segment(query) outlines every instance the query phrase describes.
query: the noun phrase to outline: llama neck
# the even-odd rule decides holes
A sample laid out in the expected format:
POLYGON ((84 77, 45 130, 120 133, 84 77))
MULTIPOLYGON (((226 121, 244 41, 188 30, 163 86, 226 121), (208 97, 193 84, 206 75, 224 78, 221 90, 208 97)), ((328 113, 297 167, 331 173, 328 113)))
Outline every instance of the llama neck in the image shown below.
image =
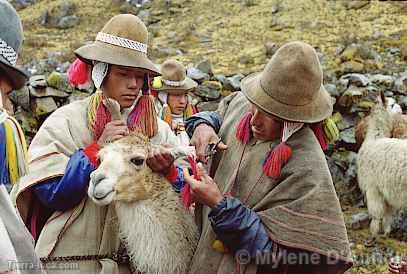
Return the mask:
POLYGON ((383 111, 376 113, 373 114, 368 124, 366 132, 366 136, 365 139, 368 140, 374 140, 388 137, 387 138, 391 137, 392 125, 392 119, 390 115, 390 114, 383 110, 383 111))
POLYGON ((174 191, 170 189, 171 192, 165 193, 157 199, 151 199, 133 203, 116 203, 116 209, 120 231, 120 237, 126 245, 132 263, 139 272, 144 273, 155 273, 159 274, 170 273, 185 273, 189 263, 188 259, 192 257, 194 244, 186 239, 195 237, 195 230, 189 228, 193 226, 192 219, 190 225, 188 222, 186 212, 180 207, 178 197, 174 191))

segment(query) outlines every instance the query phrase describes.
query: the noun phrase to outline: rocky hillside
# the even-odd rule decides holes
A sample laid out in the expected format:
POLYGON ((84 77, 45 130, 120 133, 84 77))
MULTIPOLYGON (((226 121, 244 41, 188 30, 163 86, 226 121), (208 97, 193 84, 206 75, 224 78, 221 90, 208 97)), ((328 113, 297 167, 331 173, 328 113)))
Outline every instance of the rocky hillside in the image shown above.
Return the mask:
POLYGON ((336 100, 335 117, 340 133, 339 140, 326 155, 345 214, 356 267, 349 273, 385 273, 388 258, 399 253, 407 259, 407 212, 400 212, 396 217, 390 238, 381 238, 370 244, 368 229, 369 217, 356 180, 356 157, 358 148, 355 137, 355 127, 359 120, 367 114, 377 94, 382 91, 400 105, 403 112, 407 113, 407 74, 406 70, 407 52, 407 3, 402 1, 389 1, 269 0, 92 0, 10 0, 18 9, 23 21, 25 32, 25 44, 19 60, 33 76, 29 86, 13 100, 19 105, 17 114, 28 135, 32 136, 45 117, 58 107, 66 103, 90 95, 86 90, 78 90, 66 84, 64 74, 70 62, 74 59, 73 50, 94 38, 96 34, 110 17, 119 13, 136 13, 147 25, 151 34, 149 54, 158 64, 171 56, 182 61, 188 66, 188 75, 201 83, 195 93, 199 109, 214 109, 222 97, 239 89, 240 78, 251 72, 260 70, 281 44, 288 41, 303 40, 316 47, 325 73, 325 87, 336 100))

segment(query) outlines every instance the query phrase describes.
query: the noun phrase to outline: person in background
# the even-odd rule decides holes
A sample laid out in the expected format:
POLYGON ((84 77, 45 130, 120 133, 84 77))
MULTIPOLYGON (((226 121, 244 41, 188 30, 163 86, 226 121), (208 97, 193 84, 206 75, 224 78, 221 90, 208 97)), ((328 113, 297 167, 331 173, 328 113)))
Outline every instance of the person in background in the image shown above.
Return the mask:
POLYGON ((14 90, 20 89, 26 82, 28 77, 23 71, 16 66, 18 53, 21 47, 23 39, 23 33, 21 21, 17 13, 8 1, 4 0, 0 0, 0 273, 42 273, 40 261, 36 256, 34 250, 34 241, 21 219, 17 214, 5 185, 16 184, 19 178, 26 174, 26 145, 23 131, 18 123, 11 115, 13 112, 12 104, 9 98, 9 94, 14 90), (30 269, 21 267, 20 263, 32 264, 30 269))
POLYGON ((183 146, 189 146, 189 138, 185 130, 185 120, 197 112, 196 107, 193 105, 191 96, 189 94, 193 89, 197 87, 197 83, 193 80, 186 76, 186 69, 181 63, 175 60, 166 60, 161 67, 161 76, 154 78, 153 84, 153 88, 157 93, 157 98, 156 105, 160 118, 168 124, 174 132, 183 146))

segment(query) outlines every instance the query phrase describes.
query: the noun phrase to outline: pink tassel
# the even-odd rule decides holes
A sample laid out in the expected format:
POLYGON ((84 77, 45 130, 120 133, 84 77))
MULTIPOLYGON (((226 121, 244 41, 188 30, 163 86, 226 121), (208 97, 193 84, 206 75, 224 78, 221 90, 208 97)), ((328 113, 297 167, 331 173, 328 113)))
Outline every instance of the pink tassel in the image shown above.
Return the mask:
POLYGON ((68 76, 69 82, 75 85, 82 85, 86 83, 88 81, 89 77, 90 66, 84 62, 77 58, 69 67, 68 70, 68 76))
POLYGON ((251 112, 247 112, 240 120, 236 130, 236 136, 237 140, 241 142, 243 144, 247 144, 249 141, 252 135, 251 127, 250 125, 250 121, 252 117, 252 113, 251 112))
POLYGON ((154 104, 154 100, 151 95, 142 95, 137 104, 133 110, 130 114, 128 118, 128 124, 130 130, 139 130, 145 135, 150 138, 156 135, 158 131, 158 126, 157 115, 154 104))
MULTIPOLYGON (((187 209, 189 209, 192 203, 192 198, 190 190, 190 185, 186 183, 182 191, 181 196, 182 205, 187 209)), ((189 155, 188 160, 191 166, 193 177, 194 175, 194 179, 199 180, 201 180, 200 179, 197 172, 197 163, 195 159, 189 155)))
POLYGON ((291 147, 286 144, 285 142, 282 142, 276 146, 269 154, 266 159, 265 163, 263 165, 263 171, 265 175, 274 178, 272 179, 276 179, 280 176, 282 167, 284 166, 284 164, 288 162, 292 155, 292 151, 291 147))
POLYGON ((144 76, 144 84, 142 88, 142 95, 133 110, 130 114, 128 118, 128 125, 130 130, 138 130, 147 137, 151 138, 157 134, 158 130, 158 120, 154 102, 154 97, 150 93, 150 83, 149 78, 146 73, 144 76))
POLYGON ((199 112, 199 111, 196 105, 192 105, 192 110, 194 115, 195 114, 199 112))
POLYGON ((94 136, 93 137, 96 142, 99 139, 102 134, 107 123, 108 123, 112 120, 110 112, 109 113, 103 103, 100 103, 97 108, 96 111, 96 117, 92 132, 93 132, 94 136))
POLYGON ((318 124, 311 124, 311 128, 313 131, 316 137, 317 138, 322 150, 325 151, 328 149, 328 146, 326 141, 324 135, 323 129, 320 123, 316 123, 318 124))

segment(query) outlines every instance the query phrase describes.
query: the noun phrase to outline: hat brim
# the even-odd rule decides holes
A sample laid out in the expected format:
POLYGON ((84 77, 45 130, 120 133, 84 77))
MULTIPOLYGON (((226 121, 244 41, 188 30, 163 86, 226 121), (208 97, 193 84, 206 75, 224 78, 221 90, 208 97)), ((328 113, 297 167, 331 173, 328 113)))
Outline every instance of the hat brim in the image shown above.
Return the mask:
POLYGON ((331 97, 322 85, 318 93, 315 97, 313 101, 306 105, 291 105, 280 102, 269 96, 263 89, 260 83, 262 73, 255 73, 244 78, 241 83, 241 87, 242 91, 248 100, 265 112, 285 120, 294 122, 315 123, 322 121, 327 118, 332 114, 333 108, 331 97))
POLYGON ((181 86, 174 86, 166 85, 162 80, 162 87, 158 89, 156 89, 154 90, 160 91, 164 91, 169 94, 176 94, 182 92, 186 92, 190 91, 198 86, 197 82, 188 77, 185 77, 185 84, 181 86))
POLYGON ((13 66, 4 58, 0 55, 0 70, 3 71, 11 82, 12 86, 14 90, 18 90, 24 86, 28 79, 28 75, 21 69, 17 67, 13 66))
POLYGON ((137 68, 149 72, 152 76, 156 76, 160 75, 159 69, 155 66, 153 62, 143 53, 133 50, 97 41, 94 42, 94 43, 80 47, 75 52, 76 56, 86 62, 91 64, 91 61, 97 61, 115 65, 137 68))

